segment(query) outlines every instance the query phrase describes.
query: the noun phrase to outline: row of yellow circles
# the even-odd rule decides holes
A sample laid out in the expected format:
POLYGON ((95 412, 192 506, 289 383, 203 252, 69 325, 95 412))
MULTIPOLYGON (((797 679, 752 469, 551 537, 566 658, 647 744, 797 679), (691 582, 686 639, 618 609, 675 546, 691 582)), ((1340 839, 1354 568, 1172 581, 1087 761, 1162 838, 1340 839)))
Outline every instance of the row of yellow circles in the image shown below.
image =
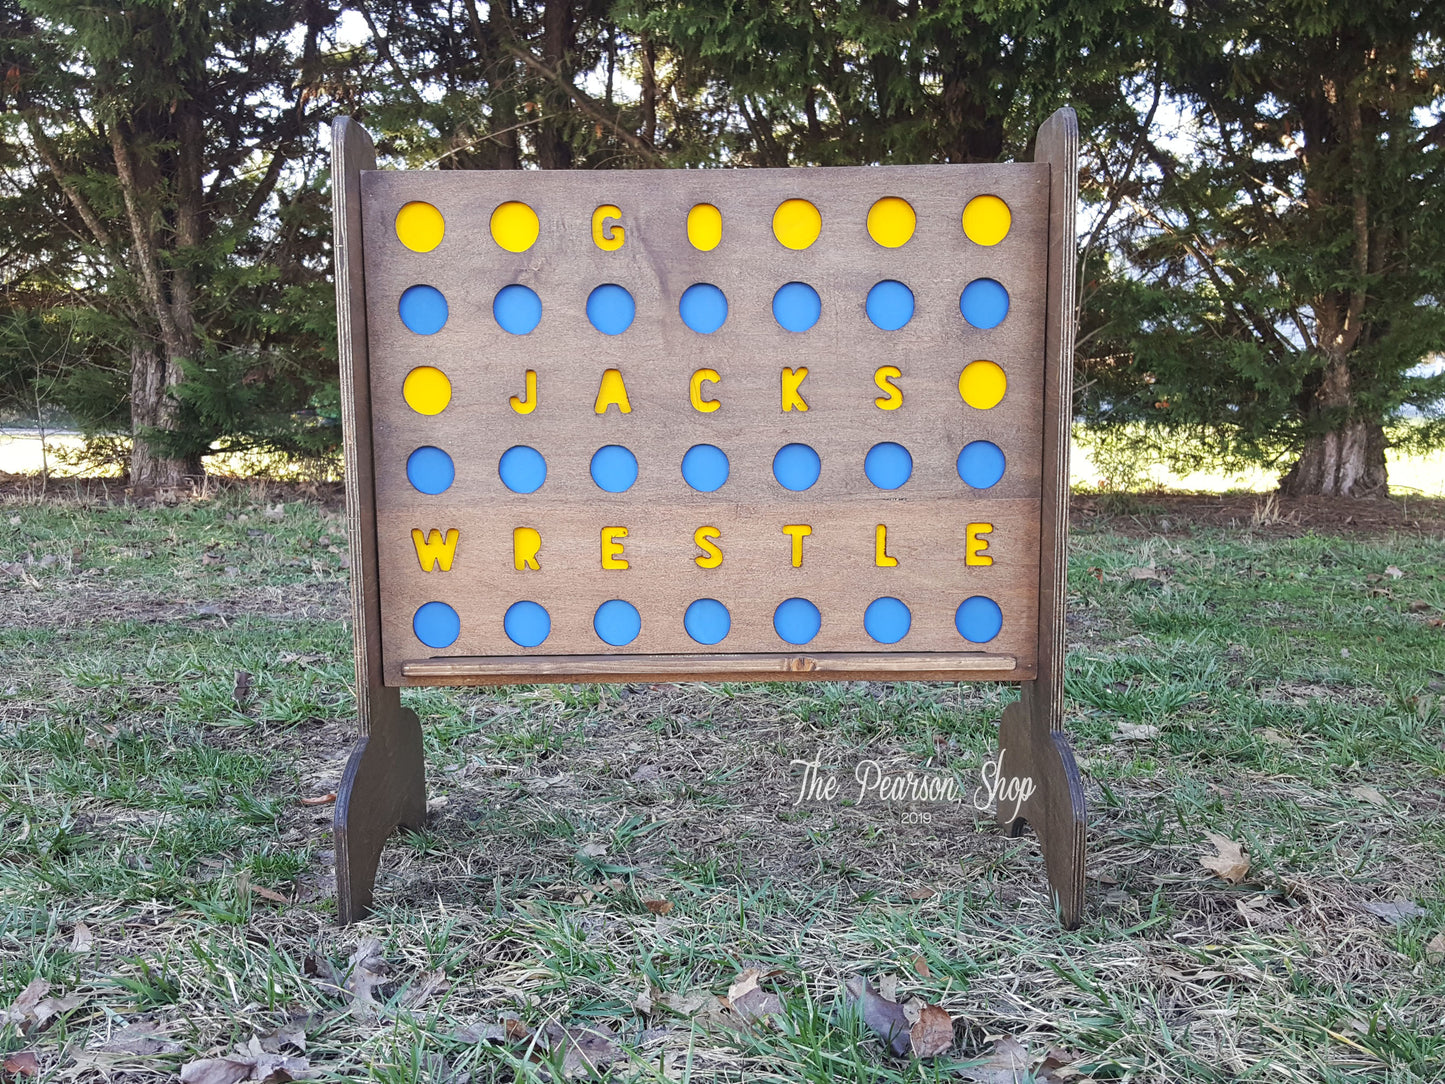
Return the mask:
MULTIPOLYGON (((822 214, 811 201, 795 198, 783 201, 773 214, 772 230, 779 243, 791 250, 806 250, 820 237, 822 214)), ((917 215, 910 203, 900 197, 885 197, 875 202, 867 214, 867 230, 874 241, 885 248, 897 248, 907 243, 916 231, 917 215)), ((540 234, 540 221, 534 209, 520 201, 507 201, 497 207, 490 218, 490 232, 496 244, 516 254, 530 249, 540 234)), ((970 200, 962 213, 962 226, 966 236, 978 245, 993 246, 1002 241, 1012 225, 1009 206, 996 195, 979 195, 970 200)), ((440 211, 429 203, 414 200, 404 205, 396 216, 395 229, 401 243, 415 252, 430 252, 441 243, 446 223, 440 211)), ((716 206, 704 203, 693 206, 687 216, 688 241, 699 251, 711 251, 722 241, 722 214, 716 206)), ((616 211, 611 205, 604 205, 597 213, 616 211)), ((620 237, 608 248, 620 247, 620 237)), ((614 232, 604 234, 611 241, 614 232)))

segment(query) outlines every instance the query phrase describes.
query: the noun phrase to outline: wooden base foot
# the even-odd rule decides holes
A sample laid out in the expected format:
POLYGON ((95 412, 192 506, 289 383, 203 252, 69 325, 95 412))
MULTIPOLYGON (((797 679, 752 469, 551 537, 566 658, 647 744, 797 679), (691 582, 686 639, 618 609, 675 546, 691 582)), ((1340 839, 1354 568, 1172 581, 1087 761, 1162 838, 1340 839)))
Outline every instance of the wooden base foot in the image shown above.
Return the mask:
POLYGON ((1025 823, 1032 825, 1038 838, 1055 903, 1065 928, 1075 928, 1082 918, 1084 900, 1085 837, 1087 817, 1082 782, 1068 739, 1062 731, 1052 730, 1039 704, 1035 682, 1024 682, 1020 700, 1006 707, 1001 720, 997 764, 997 819, 1010 836, 1021 835, 1025 823))
POLYGON ((426 815, 423 742, 417 714, 399 706, 385 713, 373 711, 370 734, 361 738, 353 749, 337 793, 334 826, 338 913, 338 921, 345 925, 359 919, 369 911, 381 852, 387 838, 396 827, 421 827, 426 815))

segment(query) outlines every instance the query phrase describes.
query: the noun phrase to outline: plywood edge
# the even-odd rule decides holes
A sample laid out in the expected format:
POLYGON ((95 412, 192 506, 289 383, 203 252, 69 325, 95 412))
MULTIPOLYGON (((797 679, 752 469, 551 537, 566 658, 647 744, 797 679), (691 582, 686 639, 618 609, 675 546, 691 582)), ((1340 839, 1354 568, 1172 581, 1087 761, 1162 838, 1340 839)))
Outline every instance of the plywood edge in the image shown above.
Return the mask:
POLYGON ((665 681, 710 680, 767 681, 824 679, 835 680, 960 680, 1025 681, 1035 676, 1032 667, 1020 668, 1016 656, 978 652, 897 654, 844 652, 805 654, 707 654, 691 655, 458 657, 411 660, 401 663, 401 685, 465 685, 608 681, 665 681))

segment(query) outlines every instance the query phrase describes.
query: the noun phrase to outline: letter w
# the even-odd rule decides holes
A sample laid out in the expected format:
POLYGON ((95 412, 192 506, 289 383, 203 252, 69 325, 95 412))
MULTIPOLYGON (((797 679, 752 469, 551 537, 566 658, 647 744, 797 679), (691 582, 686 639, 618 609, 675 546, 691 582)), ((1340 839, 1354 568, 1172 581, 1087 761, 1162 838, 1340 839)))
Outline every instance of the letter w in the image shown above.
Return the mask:
POLYGON ((439 564, 441 571, 450 571, 459 539, 459 531, 454 528, 447 530, 444 540, 440 530, 432 529, 428 536, 424 536, 422 530, 413 528, 411 534, 422 571, 434 571, 439 564))

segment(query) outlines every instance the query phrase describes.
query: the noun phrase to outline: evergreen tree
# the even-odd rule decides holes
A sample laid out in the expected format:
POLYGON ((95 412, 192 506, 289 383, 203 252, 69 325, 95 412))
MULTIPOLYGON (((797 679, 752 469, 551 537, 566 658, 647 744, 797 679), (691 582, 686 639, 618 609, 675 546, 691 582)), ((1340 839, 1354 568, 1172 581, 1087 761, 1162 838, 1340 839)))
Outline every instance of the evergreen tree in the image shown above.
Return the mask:
POLYGON ((1225 461, 1287 464, 1281 488, 1290 495, 1370 496, 1386 492, 1386 434, 1422 445, 1445 443, 1445 376, 1421 376, 1419 363, 1445 344, 1445 68, 1442 59, 1445 3, 1329 4, 1303 0, 1194 1, 1178 3, 1172 45, 1162 54, 1178 120, 1153 135, 1148 183, 1127 193, 1134 227, 1118 248, 1114 277, 1095 298, 1091 322, 1104 333, 1082 364, 1088 381, 1086 411, 1097 424, 1150 422, 1225 461), (1399 424, 1402 407, 1424 414, 1422 422, 1399 424))
MULTIPOLYGON (((219 435, 236 443, 296 441, 288 414, 334 377, 325 226, 329 219, 317 125, 335 110, 327 93, 344 98, 348 87, 326 47, 335 12, 311 0, 277 3, 254 0, 21 0, 1 22, 0 57, 8 61, 0 102, 7 147, 19 146, 35 168, 34 184, 13 186, 9 214, 30 207, 30 248, 44 257, 45 268, 30 278, 64 294, 60 300, 86 308, 95 341, 120 343, 127 355, 126 381, 133 438, 131 480, 140 486, 171 485, 199 469, 199 458, 219 435)), ((12 308, 43 299, 12 284, 7 291, 12 308)), ((87 404, 82 381, 70 390, 92 422, 101 404, 87 404)))

